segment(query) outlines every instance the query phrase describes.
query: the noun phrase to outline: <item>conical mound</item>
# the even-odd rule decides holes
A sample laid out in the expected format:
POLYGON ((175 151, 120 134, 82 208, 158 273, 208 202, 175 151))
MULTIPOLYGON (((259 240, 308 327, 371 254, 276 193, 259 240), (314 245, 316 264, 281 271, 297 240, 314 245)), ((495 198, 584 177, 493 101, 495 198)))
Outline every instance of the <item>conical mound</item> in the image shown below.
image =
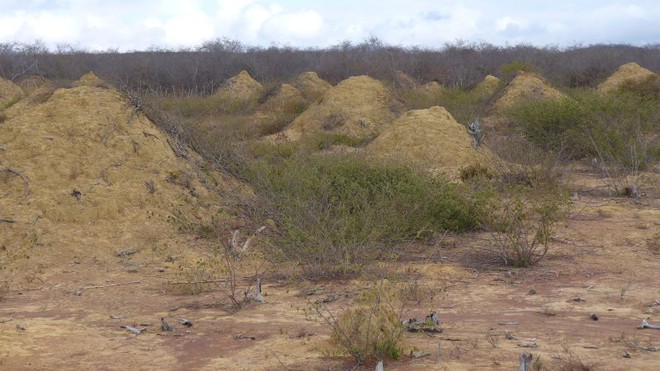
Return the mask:
POLYGON ((14 103, 23 96, 23 90, 17 85, 11 81, 4 79, 0 77, 0 110, 4 109, 8 106, 14 103))
POLYGON ((492 96, 497 90, 500 87, 501 81, 500 79, 496 77, 491 75, 487 75, 474 89, 480 95, 485 97, 492 96))
POLYGON ((484 161, 486 157, 483 153, 473 148, 471 144, 471 139, 464 126, 456 122, 452 116, 444 107, 436 106, 427 109, 408 111, 396 120, 391 126, 386 129, 366 147, 367 152, 378 157, 385 157, 414 163, 432 170, 448 170, 457 169, 466 165, 484 161))
POLYGON ((216 184, 223 188, 230 179, 215 173, 201 173, 193 161, 183 160, 174 153, 175 142, 129 102, 124 96, 114 89, 82 85, 74 88, 56 90, 42 102, 22 101, 5 111, 6 119, 0 131, 0 143, 3 148, 0 158, 0 209, 3 217, 16 221, 11 226, 1 225, 4 245, 8 248, 20 249, 29 244, 28 237, 36 234, 45 246, 44 254, 62 254, 66 251, 79 256, 115 256, 107 254, 122 248, 152 248, 179 236, 178 228, 193 223, 207 223, 213 218, 223 218, 222 201, 208 191, 207 185, 216 184))
POLYGON ((370 139, 379 133, 383 127, 389 124, 395 119, 396 115, 392 110, 396 103, 388 90, 382 83, 367 76, 359 76, 346 79, 328 91, 322 98, 307 109, 304 113, 297 117, 285 131, 284 136, 289 139, 294 140, 322 131, 346 135, 359 141, 370 139))
POLYGON ((107 86, 106 82, 98 77, 97 75, 90 71, 84 75, 78 80, 73 84, 76 86, 84 86, 103 87, 107 87, 107 86))
POLYGON ((648 79, 652 78, 657 75, 649 70, 640 66, 636 63, 632 62, 620 66, 616 72, 609 77, 602 83, 598 87, 598 91, 603 92, 609 92, 617 90, 629 83, 640 83, 648 79))
POLYGON ((235 102, 246 102, 255 100, 259 98, 263 91, 263 87, 260 83, 253 79, 247 71, 243 70, 237 75, 227 80, 224 85, 214 94, 219 97, 224 101, 235 102))
POLYGON ((494 102, 493 107, 498 113, 517 105, 529 102, 535 102, 549 100, 556 100, 567 97, 564 94, 547 84, 542 78, 535 74, 524 72, 520 72, 505 88, 502 95, 494 102))
POLYGON ((309 101, 313 101, 324 95, 332 86, 331 84, 324 80, 319 77, 316 72, 306 72, 299 75, 293 80, 291 84, 302 92, 302 93, 309 101))

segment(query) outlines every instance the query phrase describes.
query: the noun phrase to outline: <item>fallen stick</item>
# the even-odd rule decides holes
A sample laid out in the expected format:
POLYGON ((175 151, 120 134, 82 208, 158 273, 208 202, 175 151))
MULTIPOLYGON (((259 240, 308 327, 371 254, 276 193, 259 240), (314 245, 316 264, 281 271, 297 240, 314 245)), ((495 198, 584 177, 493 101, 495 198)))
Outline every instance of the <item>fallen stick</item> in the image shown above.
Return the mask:
POLYGON ((660 329, 660 324, 651 324, 645 319, 643 319, 641 325, 636 328, 641 329, 660 329))
POLYGON ((30 195, 30 186, 27 177, 22 173, 10 167, 7 167, 0 169, 0 172, 4 172, 4 171, 12 173, 18 176, 22 179, 25 184, 25 190, 26 196, 30 195))
POLYGON ((529 371, 531 366, 531 364, 533 357, 530 353, 521 353, 519 357, 519 364, 518 371, 529 371))
POLYGON ((127 325, 125 325, 119 326, 137 335, 141 334, 142 332, 146 330, 146 327, 135 327, 127 325))
POLYGON ((17 222, 12 218, 0 217, 0 222, 13 223, 17 222))
POLYGON ((141 283, 143 281, 139 280, 141 281, 134 281, 122 283, 118 283, 103 285, 96 285, 86 286, 76 289, 75 293, 77 296, 81 296, 83 290, 94 289, 105 288, 109 287, 122 286, 141 283))

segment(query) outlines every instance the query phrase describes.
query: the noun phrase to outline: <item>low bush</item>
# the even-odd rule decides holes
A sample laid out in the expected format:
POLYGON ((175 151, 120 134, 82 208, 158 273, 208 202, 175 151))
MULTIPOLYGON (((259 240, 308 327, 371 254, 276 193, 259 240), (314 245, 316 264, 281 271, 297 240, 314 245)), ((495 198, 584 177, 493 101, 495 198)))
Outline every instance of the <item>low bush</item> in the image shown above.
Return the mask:
POLYGON ((460 186, 450 184, 438 177, 432 177, 401 165, 377 163, 351 154, 322 154, 310 155, 305 152, 291 153, 287 148, 283 151, 274 145, 271 154, 259 148, 261 157, 248 165, 248 180, 264 198, 273 202, 275 219, 281 234, 273 249, 281 259, 300 263, 304 274, 308 276, 344 275, 358 272, 370 261, 389 252, 397 243, 446 230, 458 231, 475 228, 479 225, 477 207, 460 186))
POLYGON ((368 360, 376 361, 389 359, 396 360, 403 354, 405 329, 401 317, 402 308, 406 303, 402 303, 395 290, 389 285, 380 282, 367 292, 362 294, 354 304, 338 316, 317 306, 316 310, 321 317, 332 330, 331 341, 339 348, 340 352, 353 357, 358 366, 368 360))
POLYGON ((553 195, 548 195, 544 197, 534 196, 530 197, 529 192, 521 191, 514 191, 509 198, 501 199, 491 211, 486 219, 486 224, 491 233, 495 255, 502 260, 502 264, 520 267, 527 267, 533 265, 543 259, 550 249, 550 244, 556 222, 563 216, 567 206, 566 198, 558 198, 553 195))
POLYGON ((542 102, 537 104, 514 107, 509 113, 515 125, 527 139, 543 150, 561 154, 564 159, 592 158, 598 169, 604 175, 608 185, 614 194, 638 196, 638 172, 651 168, 659 160, 660 144, 658 140, 658 123, 660 119, 660 99, 657 95, 627 91, 620 91, 608 94, 599 94, 595 92, 577 90, 572 92, 573 98, 552 102, 542 102))

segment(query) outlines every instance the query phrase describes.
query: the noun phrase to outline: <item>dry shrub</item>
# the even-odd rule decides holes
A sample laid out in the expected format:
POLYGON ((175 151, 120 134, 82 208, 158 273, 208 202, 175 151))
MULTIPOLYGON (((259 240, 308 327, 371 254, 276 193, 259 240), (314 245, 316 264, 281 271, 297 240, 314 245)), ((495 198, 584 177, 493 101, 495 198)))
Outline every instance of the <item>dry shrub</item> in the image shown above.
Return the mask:
POLYGON ((493 253, 503 264, 521 267, 531 266, 543 259, 550 250, 555 225, 565 214, 569 205, 566 191, 562 184, 563 172, 556 157, 540 151, 523 139, 515 141, 510 138, 504 146, 495 148, 506 161, 493 161, 488 168, 475 167, 464 169, 462 174, 464 179, 475 188, 492 196, 485 199, 483 222, 485 229, 491 233, 493 253))
POLYGON ((323 311, 320 307, 316 307, 318 313, 332 330, 331 342, 340 349, 340 353, 352 356, 358 365, 370 360, 398 359, 403 353, 405 328, 400 317, 402 305, 396 291, 392 286, 384 282, 379 282, 374 288, 363 294, 354 307, 349 308, 336 318, 330 311, 323 311))

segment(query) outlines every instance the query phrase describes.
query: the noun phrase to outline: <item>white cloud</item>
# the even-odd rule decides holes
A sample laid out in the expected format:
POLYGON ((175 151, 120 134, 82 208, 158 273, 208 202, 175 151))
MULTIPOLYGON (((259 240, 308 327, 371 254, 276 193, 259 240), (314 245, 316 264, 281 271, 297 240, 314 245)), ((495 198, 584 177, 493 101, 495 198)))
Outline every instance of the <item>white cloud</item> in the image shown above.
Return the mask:
POLYGON ((634 0, 623 2, 612 0, 585 0, 578 2, 537 1, 525 3, 511 0, 490 1, 482 0, 468 0, 457 2, 442 0, 409 0, 398 2, 385 2, 381 0, 343 0, 321 1, 283 0, 134 0, 130 1, 92 0, 2 0, 3 11, 0 15, 0 42, 29 42, 40 39, 53 48, 58 42, 104 49, 117 46, 120 50, 143 49, 152 45, 163 47, 194 46, 215 38, 226 37, 251 45, 287 44, 297 46, 329 46, 346 40, 360 42, 373 35, 387 43, 439 47, 454 40, 483 41, 499 44, 525 42, 540 45, 568 45, 574 42, 593 43, 629 42, 638 43, 660 42, 660 4, 652 0, 634 0))
POLYGON ((323 16, 312 10, 299 11, 301 12, 277 14, 265 20, 260 29, 260 35, 263 39, 275 41, 286 42, 313 40, 317 38, 320 34, 324 24, 323 16))

